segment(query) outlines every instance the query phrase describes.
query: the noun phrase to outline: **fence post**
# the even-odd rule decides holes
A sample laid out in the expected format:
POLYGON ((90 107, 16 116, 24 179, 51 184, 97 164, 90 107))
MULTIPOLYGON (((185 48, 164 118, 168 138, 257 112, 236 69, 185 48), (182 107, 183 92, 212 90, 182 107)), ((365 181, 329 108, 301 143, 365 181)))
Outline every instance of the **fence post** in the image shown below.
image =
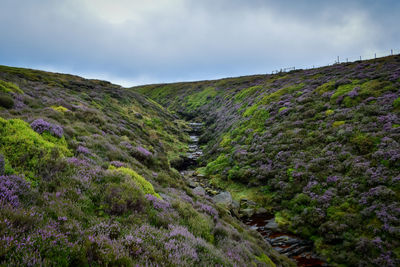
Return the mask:
POLYGON ((362 61, 362 57, 360 55, 360 61, 362 61))
POLYGON ((337 58, 337 63, 340 63, 339 56, 337 58))
POLYGON ((393 55, 393 49, 391 49, 391 55, 393 55))
POLYGON ((375 54, 375 60, 376 58, 376 52, 375 54))

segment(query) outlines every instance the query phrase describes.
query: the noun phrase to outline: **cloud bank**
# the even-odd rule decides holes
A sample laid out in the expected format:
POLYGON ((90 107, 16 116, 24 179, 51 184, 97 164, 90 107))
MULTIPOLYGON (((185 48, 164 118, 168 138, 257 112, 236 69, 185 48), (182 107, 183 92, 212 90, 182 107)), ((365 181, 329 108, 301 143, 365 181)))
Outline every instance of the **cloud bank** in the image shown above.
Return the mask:
POLYGON ((399 50, 400 32, 398 27, 400 4, 395 1, 323 1, 286 1, 202 0, 155 0, 151 1, 123 0, 62 0, 58 1, 46 0, 29 1, 17 0, 3 0, 0 12, 0 32, 2 39, 0 46, 0 64, 46 69, 51 71, 68 72, 88 77, 105 79, 128 86, 137 84, 208 79, 259 73, 268 73, 276 69, 292 66, 300 68, 331 63, 337 57, 356 56, 394 48, 399 50))

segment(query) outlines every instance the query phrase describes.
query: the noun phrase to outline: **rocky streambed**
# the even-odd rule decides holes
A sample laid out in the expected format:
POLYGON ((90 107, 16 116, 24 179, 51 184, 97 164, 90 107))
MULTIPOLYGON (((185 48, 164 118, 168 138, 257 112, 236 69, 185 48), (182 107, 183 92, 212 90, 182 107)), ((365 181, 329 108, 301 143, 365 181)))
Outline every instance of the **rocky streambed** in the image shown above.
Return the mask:
POLYGON ((313 241, 305 240, 282 229, 278 225, 275 220, 274 215, 270 214, 263 208, 257 208, 257 203, 243 198, 240 202, 234 200, 229 192, 226 192, 221 189, 214 186, 202 175, 195 172, 194 170, 197 166, 197 160, 203 153, 198 143, 200 135, 203 129, 203 123, 189 123, 191 130, 189 133, 191 141, 188 152, 181 171, 182 176, 185 178, 195 194, 200 195, 207 195, 211 197, 215 203, 224 205, 230 209, 231 213, 242 221, 251 228, 259 232, 270 245, 278 252, 287 256, 295 261, 298 266, 306 267, 319 266, 328 266, 313 250, 313 241))

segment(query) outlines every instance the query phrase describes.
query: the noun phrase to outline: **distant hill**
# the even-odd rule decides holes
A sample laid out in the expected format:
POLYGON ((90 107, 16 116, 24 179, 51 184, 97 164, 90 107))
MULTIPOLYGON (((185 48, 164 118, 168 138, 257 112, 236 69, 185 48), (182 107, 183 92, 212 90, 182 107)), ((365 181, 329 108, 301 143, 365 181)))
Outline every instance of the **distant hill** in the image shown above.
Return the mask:
POLYGON ((256 201, 275 214, 279 223, 293 232, 313 240, 318 251, 327 257, 329 263, 353 266, 400 266, 400 60, 400 56, 392 56, 373 60, 339 64, 310 70, 299 70, 271 75, 258 75, 207 81, 152 85, 136 87, 131 90, 144 94, 180 117, 206 123, 206 131, 200 139, 205 152, 201 160, 202 167, 198 171, 204 173, 215 185, 230 190, 236 198, 249 198, 256 201))

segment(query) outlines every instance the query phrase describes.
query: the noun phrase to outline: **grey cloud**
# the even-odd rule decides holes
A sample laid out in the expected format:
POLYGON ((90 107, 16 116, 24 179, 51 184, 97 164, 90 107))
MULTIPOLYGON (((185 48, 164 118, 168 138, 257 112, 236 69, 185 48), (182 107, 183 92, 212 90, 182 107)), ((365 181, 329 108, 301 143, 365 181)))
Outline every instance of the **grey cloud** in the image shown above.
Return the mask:
POLYGON ((394 1, 386 1, 391 8, 377 6, 371 1, 347 1, 294 1, 261 1, 225 0, 185 1, 181 0, 133 1, 122 0, 116 1, 92 0, 51 1, 47 0, 31 1, 15 1, 4 0, 0 12, 0 33, 4 41, 0 45, 0 64, 27 66, 45 66, 52 70, 72 72, 93 77, 103 77, 129 84, 145 82, 165 82, 181 80, 195 80, 267 72, 277 68, 294 65, 298 66, 329 63, 338 55, 357 55, 371 50, 388 49, 399 43, 399 31, 394 23, 397 19, 393 10, 400 6, 394 1))

